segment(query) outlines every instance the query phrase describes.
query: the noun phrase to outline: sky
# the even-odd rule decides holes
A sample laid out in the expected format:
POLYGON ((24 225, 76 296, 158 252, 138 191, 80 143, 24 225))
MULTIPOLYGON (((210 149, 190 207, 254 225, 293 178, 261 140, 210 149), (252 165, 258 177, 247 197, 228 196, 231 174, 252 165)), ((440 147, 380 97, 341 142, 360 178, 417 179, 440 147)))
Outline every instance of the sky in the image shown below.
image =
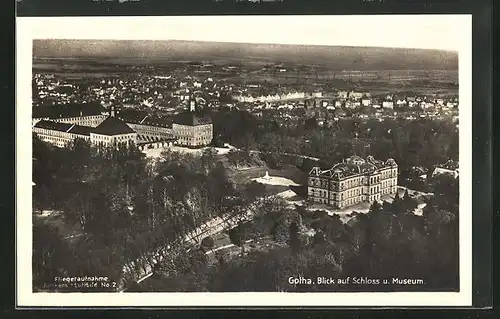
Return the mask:
POLYGON ((463 44, 464 38, 471 31, 463 28, 470 16, 462 15, 369 15, 361 16, 345 15, 343 16, 198 16, 142 17, 86 17, 30 18, 30 25, 39 27, 30 31, 34 38, 50 39, 101 39, 182 40, 228 42, 289 44, 318 45, 366 46, 374 47, 413 48, 458 51, 463 44))

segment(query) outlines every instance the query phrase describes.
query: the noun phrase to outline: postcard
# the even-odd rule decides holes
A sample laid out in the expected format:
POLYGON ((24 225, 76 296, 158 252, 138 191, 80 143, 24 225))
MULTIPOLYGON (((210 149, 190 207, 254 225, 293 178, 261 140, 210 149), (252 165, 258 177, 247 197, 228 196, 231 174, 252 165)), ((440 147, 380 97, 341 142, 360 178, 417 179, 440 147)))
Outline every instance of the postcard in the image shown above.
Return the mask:
POLYGON ((245 307, 368 306, 469 306, 472 302, 472 21, 471 15, 390 15, 300 16, 18 17, 17 21, 16 101, 17 177, 17 306, 184 307, 217 306, 245 307))

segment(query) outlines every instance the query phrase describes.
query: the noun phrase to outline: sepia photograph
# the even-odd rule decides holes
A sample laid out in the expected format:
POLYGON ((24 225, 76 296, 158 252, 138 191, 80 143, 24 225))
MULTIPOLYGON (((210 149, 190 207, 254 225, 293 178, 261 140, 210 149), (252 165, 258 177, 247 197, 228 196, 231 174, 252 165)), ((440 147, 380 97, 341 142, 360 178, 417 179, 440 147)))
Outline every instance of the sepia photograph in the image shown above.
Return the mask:
POLYGON ((471 17, 466 15, 418 15, 368 16, 260 16, 101 18, 19 18, 17 74, 17 249, 18 303, 28 306, 244 306, 471 305, 471 168, 471 112, 471 17))

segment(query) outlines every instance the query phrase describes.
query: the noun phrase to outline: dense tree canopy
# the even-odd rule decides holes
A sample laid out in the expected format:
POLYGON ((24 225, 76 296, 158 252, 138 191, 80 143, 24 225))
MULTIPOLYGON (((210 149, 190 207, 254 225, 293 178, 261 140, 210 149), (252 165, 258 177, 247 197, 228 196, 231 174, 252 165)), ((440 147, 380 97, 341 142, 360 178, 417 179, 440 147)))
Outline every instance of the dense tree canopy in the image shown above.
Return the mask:
MULTIPOLYGON (((380 204, 374 203, 367 214, 353 213, 350 222, 344 224, 337 215, 331 216, 323 212, 313 213, 299 207, 291 210, 279 199, 268 200, 259 207, 260 213, 254 221, 243 223, 229 232, 232 243, 244 247, 244 241, 250 238, 269 237, 278 245, 270 250, 249 252, 227 262, 222 266, 218 264, 211 265, 205 264, 202 271, 182 277, 184 291, 348 291, 441 290, 456 291, 458 287, 458 211, 449 211, 449 201, 456 200, 458 185, 452 185, 445 194, 438 194, 429 201, 422 216, 414 215, 415 203, 408 194, 389 203, 380 204), (380 284, 360 283, 356 284, 326 285, 288 282, 291 277, 313 278, 322 277, 344 279, 348 277, 379 280, 380 284), (393 278, 405 279, 422 279, 424 283, 415 286, 393 284, 393 278), (203 286, 196 286, 190 282, 200 283, 203 277, 203 286), (389 279, 389 285, 381 284, 383 279, 389 279), (314 230, 313 234, 303 235, 310 229, 314 230)), ((172 286, 164 287, 167 277, 158 279, 138 290, 175 291, 172 286)), ((451 181, 443 175, 435 185, 451 181)))
MULTIPOLYGON (((33 140, 33 206, 36 211, 51 210, 60 211, 66 223, 80 230, 80 235, 71 240, 64 239, 59 230, 41 218, 34 223, 34 286, 40 290, 49 278, 66 273, 91 276, 105 274, 113 278, 123 277, 123 264, 142 259, 155 268, 154 282, 136 286, 135 290, 172 291, 301 291, 312 287, 288 282, 290 276, 314 277, 321 276, 341 278, 366 276, 376 278, 396 277, 425 279, 426 286, 414 289, 458 289, 458 180, 445 175, 429 178, 426 185, 433 194, 426 197, 422 217, 413 214, 419 202, 409 194, 394 198, 393 203, 373 204, 368 214, 353 213, 347 224, 337 216, 293 206, 277 198, 260 199, 266 194, 262 184, 250 183, 243 187, 236 187, 229 177, 226 169, 212 149, 206 149, 200 157, 167 151, 155 162, 133 147, 122 147, 118 149, 98 149, 78 139, 61 149, 42 142, 35 136, 33 140), (215 218, 247 214, 250 207, 256 216, 251 222, 246 221, 229 232, 230 241, 241 248, 241 256, 230 259, 217 255, 218 263, 211 262, 206 253, 215 246, 203 234, 191 233, 194 229, 215 218), (245 247, 248 240, 260 241, 263 237, 273 242, 268 249, 247 252, 245 247), (155 252, 159 250, 170 256, 159 263, 153 262, 155 252), (191 234, 189 244, 181 242, 187 234, 191 234)), ((380 159, 395 158, 400 167, 402 182, 413 167, 430 168, 458 155, 458 133, 454 125, 434 120, 388 120, 382 121, 351 119, 340 120, 330 127, 314 125, 312 121, 291 126, 280 126, 276 122, 256 119, 244 111, 222 111, 214 116, 215 132, 218 139, 242 148, 228 153, 227 160, 234 167, 260 165, 263 158, 270 168, 292 163, 305 171, 317 163, 312 160, 293 158, 282 153, 303 154, 319 158, 324 166, 330 166, 349 154, 372 155, 380 159)), ((316 285, 311 289, 322 290, 412 289, 407 286, 346 286, 316 285)))
MULTIPOLYGON (((410 121, 405 119, 391 119, 387 118, 382 121, 376 119, 340 118, 333 125, 319 126, 312 120, 304 122, 298 121, 295 126, 279 126, 271 119, 258 119, 244 111, 236 111, 222 110, 212 115, 214 119, 214 128, 217 138, 241 148, 257 150, 263 152, 263 157, 270 166, 279 167, 288 159, 279 153, 301 154, 319 158, 326 166, 330 166, 353 154, 364 156, 370 155, 384 160, 390 157, 397 161, 402 175, 402 180, 406 178, 411 168, 416 166, 429 169, 450 159, 458 160, 458 129, 455 124, 448 121, 433 119, 419 119, 410 121)), ((241 153, 239 158, 243 157, 241 153)))
MULTIPOLYGON (((33 140, 34 171, 33 178, 36 184, 33 190, 33 200, 36 211, 51 210, 61 211, 65 223, 80 229, 82 235, 71 243, 72 258, 71 267, 64 265, 74 274, 90 275, 108 273, 115 278, 120 277, 123 264, 141 258, 162 247, 175 242, 194 229, 216 216, 228 214, 238 214, 245 211, 241 206, 249 204, 241 199, 241 195, 229 180, 222 164, 216 160, 215 153, 209 149, 199 157, 166 151, 156 163, 145 158, 144 154, 133 147, 124 147, 117 149, 92 148, 87 142, 78 139, 63 148, 53 147, 42 142, 35 136, 33 140)), ((57 231, 42 223, 38 223, 34 225, 35 233, 47 233, 47 240, 37 235, 34 245, 42 250, 56 251, 51 256, 51 261, 46 261, 48 255, 42 253, 34 256, 41 265, 53 264, 64 260, 64 246, 55 240, 57 231)), ((45 278, 46 273, 43 267, 39 272, 41 278, 45 278)), ((195 235, 195 242, 202 241, 195 235)))

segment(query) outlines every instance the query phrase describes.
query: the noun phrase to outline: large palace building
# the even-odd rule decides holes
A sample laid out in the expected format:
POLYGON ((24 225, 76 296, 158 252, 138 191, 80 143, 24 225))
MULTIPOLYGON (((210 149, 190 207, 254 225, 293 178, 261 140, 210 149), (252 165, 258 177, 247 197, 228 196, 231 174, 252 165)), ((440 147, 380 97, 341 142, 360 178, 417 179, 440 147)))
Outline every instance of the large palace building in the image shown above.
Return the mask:
POLYGON ((327 170, 323 171, 318 167, 314 167, 309 173, 308 186, 308 200, 314 203, 319 203, 331 205, 335 208, 340 209, 364 202, 380 201, 381 197, 395 195, 397 188, 398 165, 392 158, 385 161, 375 160, 371 155, 364 159, 358 156, 353 156, 327 170))
POLYGON ((174 119, 172 125, 172 134, 176 140, 176 144, 180 146, 193 147, 202 147, 211 143, 213 138, 213 125, 210 117, 196 113, 194 101, 192 101, 190 105, 190 111, 178 114, 174 119))
POLYGON ((33 132, 43 141, 48 142, 60 147, 64 147, 69 142, 77 138, 89 141, 95 145, 107 146, 124 144, 133 145, 137 143, 137 133, 121 120, 115 117, 115 112, 113 108, 109 115, 102 120, 96 127, 80 125, 63 121, 61 122, 53 120, 39 120, 33 127, 33 132))
POLYGON ((114 106, 111 107, 109 114, 62 118, 41 118, 33 119, 33 131, 42 140, 63 148, 69 142, 76 138, 80 138, 89 141, 95 145, 109 145, 121 143, 135 144, 141 149, 148 147, 162 147, 174 144, 181 146, 194 148, 208 146, 213 140, 213 125, 210 117, 197 112, 193 102, 188 110, 175 116, 171 125, 163 124, 146 124, 141 121, 137 123, 130 122, 125 119, 116 117, 114 106))

